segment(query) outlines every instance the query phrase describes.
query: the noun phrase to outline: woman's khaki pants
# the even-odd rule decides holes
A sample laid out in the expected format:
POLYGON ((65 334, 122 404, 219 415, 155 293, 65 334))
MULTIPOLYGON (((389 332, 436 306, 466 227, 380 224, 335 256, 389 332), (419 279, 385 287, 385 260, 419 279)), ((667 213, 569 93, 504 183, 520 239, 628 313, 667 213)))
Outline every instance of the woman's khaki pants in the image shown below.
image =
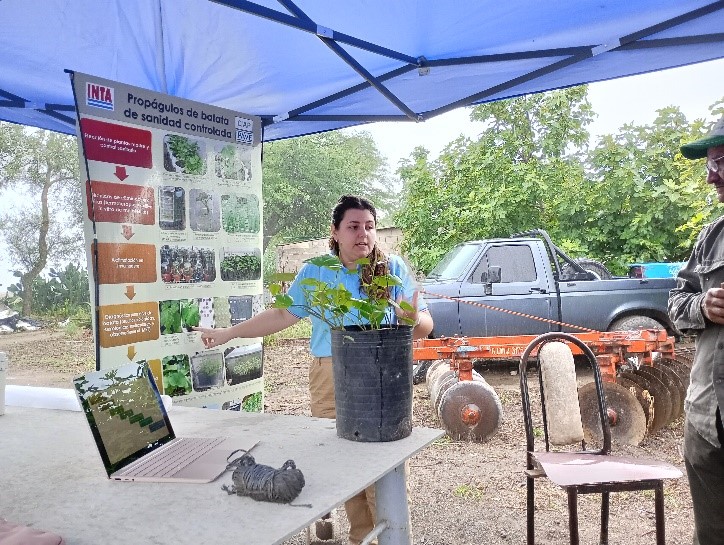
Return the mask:
MULTIPOLYGON (((311 414, 315 417, 332 419, 336 417, 332 363, 331 356, 322 358, 314 358, 309 371, 309 386, 311 402, 311 414)), ((376 515, 375 504, 375 486, 372 485, 345 502, 345 509, 350 525, 349 540, 351 544, 358 545, 373 528, 376 515)))

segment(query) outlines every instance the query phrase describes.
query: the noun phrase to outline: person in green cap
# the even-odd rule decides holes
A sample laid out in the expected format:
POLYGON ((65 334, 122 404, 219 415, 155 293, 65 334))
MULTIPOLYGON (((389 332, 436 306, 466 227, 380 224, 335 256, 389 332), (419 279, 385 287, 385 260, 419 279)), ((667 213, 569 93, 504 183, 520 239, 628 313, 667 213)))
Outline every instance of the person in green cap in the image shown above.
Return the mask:
MULTIPOLYGON (((696 351, 685 403, 686 417, 684 429, 684 458, 693 503, 695 527, 694 545, 724 544, 724 430, 721 411, 724 406, 724 215, 703 228, 698 237, 687 265, 679 271, 676 288, 671 291, 668 306, 669 316, 681 332, 696 336, 696 351)), ((704 138, 681 146, 681 154, 688 159, 706 159, 707 182, 716 189, 719 202, 724 202, 724 116, 704 138)))

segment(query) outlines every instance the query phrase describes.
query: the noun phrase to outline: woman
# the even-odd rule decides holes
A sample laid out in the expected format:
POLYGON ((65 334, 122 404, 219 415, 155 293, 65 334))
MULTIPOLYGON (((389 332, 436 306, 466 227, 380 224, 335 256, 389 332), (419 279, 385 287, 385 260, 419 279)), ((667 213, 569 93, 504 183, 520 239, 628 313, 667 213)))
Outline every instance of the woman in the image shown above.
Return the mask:
MULTIPOLYGON (((248 338, 261 337, 283 330, 310 314, 304 308, 304 296, 300 283, 303 278, 312 277, 323 280, 331 285, 344 284, 354 297, 366 297, 360 285, 373 276, 388 272, 399 277, 404 285, 391 288, 391 298, 397 301, 408 301, 413 309, 408 311, 395 307, 397 318, 404 318, 414 323, 413 338, 424 338, 432 331, 433 323, 424 300, 418 298, 414 279, 401 258, 397 256, 386 257, 379 249, 376 242, 376 211, 372 203, 363 198, 346 195, 340 198, 332 212, 330 247, 332 253, 338 257, 347 271, 334 271, 307 263, 302 268, 287 292, 296 302, 290 309, 271 308, 246 321, 229 328, 218 329, 196 328, 206 348, 216 347, 238 337, 248 338), (370 264, 359 267, 356 262, 368 257, 370 264)), ((309 371, 311 406, 312 416, 335 419, 334 387, 331 357, 331 335, 329 326, 315 316, 311 316, 312 326, 310 350, 314 358, 309 371)), ((350 525, 349 544, 358 545, 374 525, 374 485, 344 503, 350 525)), ((350 323, 358 322, 350 316, 350 323)))

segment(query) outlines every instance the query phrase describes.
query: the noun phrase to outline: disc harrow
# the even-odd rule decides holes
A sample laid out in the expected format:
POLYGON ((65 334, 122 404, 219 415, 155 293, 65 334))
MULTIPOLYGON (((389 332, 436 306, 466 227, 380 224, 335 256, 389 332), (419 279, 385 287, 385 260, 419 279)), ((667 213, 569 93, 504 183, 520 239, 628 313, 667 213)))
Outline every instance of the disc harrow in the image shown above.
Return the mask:
MULTIPOLYGON (((655 433, 682 416, 693 356, 692 348, 675 349, 674 339, 661 330, 640 330, 636 331, 595 332, 573 334, 587 345, 596 355, 604 385, 613 440, 637 446, 647 434, 655 433)), ((430 364, 425 375, 432 405, 443 426, 452 438, 484 441, 496 431, 502 419, 502 406, 496 393, 479 373, 473 370, 473 361, 509 361, 517 359, 536 335, 490 337, 448 337, 416 340, 414 344, 413 357, 417 364, 430 364)), ((590 384, 584 384, 579 390, 579 401, 585 432, 590 439, 601 437, 600 422, 595 422, 595 392, 590 384)), ((581 349, 569 343, 574 356, 581 354, 581 349)))

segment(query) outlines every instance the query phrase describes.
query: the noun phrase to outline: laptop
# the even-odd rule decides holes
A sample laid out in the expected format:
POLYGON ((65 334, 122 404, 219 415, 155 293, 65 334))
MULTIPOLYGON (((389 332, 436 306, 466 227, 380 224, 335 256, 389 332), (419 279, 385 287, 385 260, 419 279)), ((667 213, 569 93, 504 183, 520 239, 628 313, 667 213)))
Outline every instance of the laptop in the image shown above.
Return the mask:
POLYGON ((176 436, 148 365, 144 362, 126 364, 118 368, 91 372, 74 379, 75 391, 87 420, 109 479, 128 481, 207 483, 216 479, 227 470, 227 457, 237 449, 250 450, 256 442, 250 439, 227 439, 223 437, 203 438, 180 438, 176 436))

